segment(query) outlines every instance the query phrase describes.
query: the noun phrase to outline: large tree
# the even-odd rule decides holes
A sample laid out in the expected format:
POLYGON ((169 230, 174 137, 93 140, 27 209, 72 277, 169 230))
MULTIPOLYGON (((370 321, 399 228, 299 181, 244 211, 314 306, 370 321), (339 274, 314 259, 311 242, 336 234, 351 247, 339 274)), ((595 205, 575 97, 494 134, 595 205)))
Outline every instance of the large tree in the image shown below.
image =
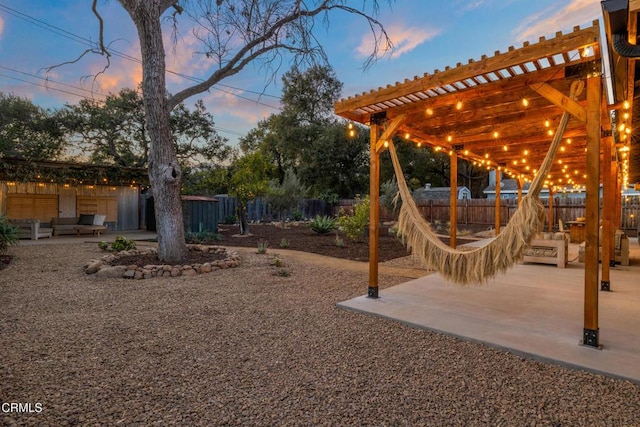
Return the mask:
MULTIPOLYGON (((342 84, 337 78, 332 68, 326 65, 314 65, 303 71, 295 67, 283 75, 282 111, 263 120, 239 143, 244 152, 250 152, 258 149, 262 151, 266 158, 273 163, 276 169, 278 181, 283 184, 286 170, 300 168, 311 157, 308 153, 317 151, 317 141, 335 121, 336 117, 333 113, 333 105, 340 95, 342 84)), ((314 183, 306 182, 307 187, 314 183)), ((330 151, 324 154, 332 156, 330 151)), ((327 141, 331 146, 334 141, 327 141)), ((328 151, 333 147, 326 146, 328 151)), ((330 169, 324 172, 331 173, 330 169)))
MULTIPOLYGON (((76 140, 76 146, 88 153, 93 162, 114 164, 126 167, 143 167, 148 165, 150 138, 146 123, 145 111, 141 92, 126 88, 115 94, 109 94, 104 101, 85 99, 74 105, 67 104, 64 110, 64 120, 68 131, 76 140)), ((213 117, 206 109, 200 99, 191 110, 181 103, 170 112, 171 128, 177 156, 182 166, 195 160, 225 160, 229 154, 230 147, 226 145, 226 140, 217 134, 213 117)))
POLYGON ((33 104, 30 100, 10 94, 0 93, 0 157, 18 157, 31 160, 38 159, 55 159, 63 153, 66 145, 64 128, 57 112, 47 110, 33 104))
MULTIPOLYGON (((376 58, 380 43, 390 44, 383 27, 375 17, 378 4, 376 0, 362 4, 372 6, 371 12, 349 6, 347 0, 317 0, 308 2, 300 0, 203 0, 182 3, 177 0, 119 0, 135 25, 139 36, 142 58, 142 87, 147 127, 151 142, 149 157, 149 175, 155 201, 159 257, 168 262, 177 262, 183 259, 186 253, 180 198, 182 170, 178 162, 170 126, 170 111, 189 97, 205 91, 226 78, 241 72, 247 65, 257 61, 273 74, 284 55, 290 54, 295 64, 312 59, 327 59, 313 32, 319 17, 326 23, 331 12, 346 12, 363 18, 371 28, 374 45, 371 60, 376 58), (191 8, 186 15, 192 21, 194 34, 204 43, 200 52, 212 61, 212 73, 201 82, 185 88, 169 97, 165 79, 166 69, 162 21, 165 14, 173 13, 174 23, 178 25, 176 14, 182 13, 186 7, 191 8)), ((102 24, 102 19, 97 10, 97 0, 93 0, 93 9, 102 24)), ((109 54, 100 33, 102 53, 109 54)))

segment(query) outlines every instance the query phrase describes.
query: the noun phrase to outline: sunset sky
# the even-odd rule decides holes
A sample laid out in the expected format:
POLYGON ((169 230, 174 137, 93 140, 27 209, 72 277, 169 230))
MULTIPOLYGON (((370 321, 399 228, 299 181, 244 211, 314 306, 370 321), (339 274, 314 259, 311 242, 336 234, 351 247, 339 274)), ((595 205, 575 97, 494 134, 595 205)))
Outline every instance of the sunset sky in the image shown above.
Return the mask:
MULTIPOLYGON (((347 97, 450 66, 493 55, 495 51, 506 51, 509 46, 520 47, 525 40, 535 44, 541 35, 551 39, 557 31, 571 32, 574 26, 591 26, 594 19, 601 19, 600 1, 590 0, 398 0, 389 7, 382 1, 379 19, 385 26, 396 47, 367 71, 361 68, 370 48, 370 33, 364 21, 347 14, 332 14, 328 28, 319 23, 316 28, 316 35, 326 48, 331 64, 344 85, 343 96, 347 97)), ((98 23, 91 11, 91 0, 0 0, 0 91, 26 97, 42 107, 58 108, 67 103, 77 103, 83 96, 104 99, 104 94, 117 91, 124 87, 137 87, 141 77, 139 45, 134 25, 116 0, 101 1, 98 8, 105 20, 105 42, 121 55, 114 56, 110 68, 94 83, 93 76, 104 67, 105 59, 97 55, 87 55, 76 63, 55 68, 45 81, 45 68, 75 60, 98 36, 98 23)), ((257 67, 250 66, 209 92, 190 98, 186 103, 191 105, 201 98, 213 116, 220 134, 234 142, 257 124, 259 120, 279 111, 280 77, 265 88, 268 76, 257 67)), ((202 56, 194 55, 195 41, 188 28, 183 28, 180 46, 174 51, 167 40, 167 69, 197 78, 205 78, 209 64, 202 56)), ((170 92, 176 92, 192 83, 186 79, 168 73, 167 80, 170 92)), ((362 3, 358 0, 350 4, 355 7, 362 3)), ((288 71, 284 63, 279 72, 288 71)))

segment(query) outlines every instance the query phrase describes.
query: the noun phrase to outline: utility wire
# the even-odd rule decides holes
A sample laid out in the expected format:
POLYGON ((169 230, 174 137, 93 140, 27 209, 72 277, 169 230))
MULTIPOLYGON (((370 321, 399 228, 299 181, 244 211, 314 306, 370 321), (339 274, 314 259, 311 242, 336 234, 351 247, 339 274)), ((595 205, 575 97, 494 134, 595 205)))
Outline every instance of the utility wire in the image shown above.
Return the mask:
MULTIPOLYGON (((58 35, 84 45, 90 48, 96 48, 96 43, 86 38, 70 32, 29 15, 16 10, 0 3, 0 9, 11 15, 58 35)), ((280 110, 280 108, 237 94, 233 92, 216 87, 219 86, 254 94, 269 97, 280 100, 280 97, 259 92, 219 83, 211 88, 257 104, 262 105, 275 110, 280 110)), ((142 62, 140 59, 115 50, 109 50, 115 56, 141 64, 142 62)), ((168 73, 175 75, 194 82, 200 82, 204 81, 203 79, 166 69, 168 73)))
MULTIPOLYGON (((85 99, 93 100, 93 98, 85 95, 76 93, 46 85, 41 84, 34 82, 0 73, 0 77, 15 80, 35 86, 75 96, 85 99)), ((217 132, 226 133, 235 136, 242 137, 245 135, 239 132, 215 126, 212 127, 217 132)), ((45 80, 44 78, 30 74, 11 69, 0 65, 0 69, 4 69, 40 79, 45 80)), ((81 91, 90 92, 89 90, 59 82, 55 82, 55 83, 81 90, 81 91)), ((101 94, 97 94, 103 97, 105 96, 101 94)))

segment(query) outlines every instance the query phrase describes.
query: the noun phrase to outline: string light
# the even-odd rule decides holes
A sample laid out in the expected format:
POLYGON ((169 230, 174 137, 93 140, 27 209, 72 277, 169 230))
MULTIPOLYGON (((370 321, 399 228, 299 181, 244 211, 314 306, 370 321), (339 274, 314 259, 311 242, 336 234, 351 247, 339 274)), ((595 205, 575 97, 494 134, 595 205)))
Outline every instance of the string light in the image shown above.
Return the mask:
POLYGON ((529 106, 529 102, 527 98, 522 98, 522 104, 524 107, 528 107, 529 106))
POLYGON ((354 124, 351 122, 350 121, 347 125, 348 133, 347 133, 349 138, 353 138, 356 136, 356 132, 354 124))

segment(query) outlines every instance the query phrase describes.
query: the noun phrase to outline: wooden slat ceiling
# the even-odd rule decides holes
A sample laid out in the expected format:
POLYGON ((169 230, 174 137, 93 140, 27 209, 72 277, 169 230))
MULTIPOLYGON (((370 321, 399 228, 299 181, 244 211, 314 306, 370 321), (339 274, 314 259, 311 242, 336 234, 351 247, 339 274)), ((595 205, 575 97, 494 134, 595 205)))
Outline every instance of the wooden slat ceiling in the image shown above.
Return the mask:
MULTIPOLYGON (((555 131, 564 110, 538 93, 544 89, 552 88, 568 97, 571 83, 599 70, 601 56, 599 26, 595 20, 590 27, 582 29, 577 27, 569 34, 558 33, 551 39, 542 38, 535 44, 525 42, 521 48, 510 47, 506 53, 495 52, 493 56, 447 68, 419 77, 341 100, 335 104, 336 114, 361 124, 369 124, 373 114, 385 113, 387 122, 401 114, 406 114, 408 118, 397 133, 414 143, 445 151, 456 150, 459 156, 491 168, 498 167, 512 176, 522 176, 530 180, 541 163, 553 138, 549 131, 555 131)), ((554 186, 584 186, 586 134, 585 124, 572 116, 565 132, 561 149, 556 158, 550 180, 554 186)), ((577 101, 583 108, 586 104, 586 95, 584 90, 577 101)), ((606 103, 603 103, 603 119, 609 121, 606 103)))

